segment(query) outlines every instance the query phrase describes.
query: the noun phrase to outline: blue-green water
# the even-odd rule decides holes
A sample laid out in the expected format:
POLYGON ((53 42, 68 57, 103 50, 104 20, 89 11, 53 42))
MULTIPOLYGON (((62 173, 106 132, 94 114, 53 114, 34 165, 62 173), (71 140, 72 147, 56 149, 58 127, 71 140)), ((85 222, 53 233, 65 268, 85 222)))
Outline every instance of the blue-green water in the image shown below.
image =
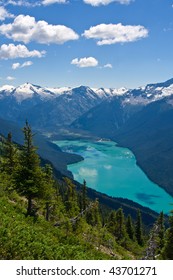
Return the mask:
POLYGON ((74 164, 68 165, 68 169, 73 173, 74 179, 82 183, 85 178, 87 186, 101 192, 111 196, 127 198, 158 212, 163 211, 167 214, 173 207, 173 198, 157 185, 150 181, 143 171, 137 166, 135 157, 131 151, 125 148, 117 147, 115 142, 110 141, 98 142, 93 142, 81 140, 77 141, 67 140, 54 142, 64 151, 78 154, 82 156, 85 160, 74 164))

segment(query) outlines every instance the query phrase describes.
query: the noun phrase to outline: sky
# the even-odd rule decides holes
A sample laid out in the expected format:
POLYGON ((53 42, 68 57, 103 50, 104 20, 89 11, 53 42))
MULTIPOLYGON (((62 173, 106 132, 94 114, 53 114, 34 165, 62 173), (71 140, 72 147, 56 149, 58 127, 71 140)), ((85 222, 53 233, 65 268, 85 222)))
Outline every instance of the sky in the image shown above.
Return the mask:
POLYGON ((41 86, 56 87, 68 86, 73 87, 81 85, 96 87, 117 88, 121 87, 134 88, 148 84, 165 81, 173 77, 173 0, 34 0, 0 0, 0 86, 7 84, 17 86, 26 82, 41 86))

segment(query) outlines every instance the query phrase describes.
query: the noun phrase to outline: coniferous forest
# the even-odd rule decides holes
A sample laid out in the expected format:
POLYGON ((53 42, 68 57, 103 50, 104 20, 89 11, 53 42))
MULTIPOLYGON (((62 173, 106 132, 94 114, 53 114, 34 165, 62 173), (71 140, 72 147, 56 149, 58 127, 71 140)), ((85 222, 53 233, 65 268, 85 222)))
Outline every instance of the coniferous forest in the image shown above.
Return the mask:
POLYGON ((23 129, 23 145, 18 145, 13 142, 13 135, 9 132, 7 137, 1 135, 0 140, 0 260, 16 260, 20 259, 24 260, 31 259, 29 260, 77 259, 93 259, 97 260, 106 259, 144 259, 148 260, 159 259, 173 259, 173 216, 171 213, 168 220, 162 211, 154 222, 148 230, 143 222, 143 218, 140 210, 136 210, 136 218, 124 214, 123 207, 114 210, 103 209, 100 204, 99 199, 92 200, 87 193, 87 184, 86 180, 78 189, 73 181, 66 177, 60 179, 56 176, 56 172, 51 164, 38 157, 37 150, 33 143, 34 135, 30 126, 27 121, 23 129))

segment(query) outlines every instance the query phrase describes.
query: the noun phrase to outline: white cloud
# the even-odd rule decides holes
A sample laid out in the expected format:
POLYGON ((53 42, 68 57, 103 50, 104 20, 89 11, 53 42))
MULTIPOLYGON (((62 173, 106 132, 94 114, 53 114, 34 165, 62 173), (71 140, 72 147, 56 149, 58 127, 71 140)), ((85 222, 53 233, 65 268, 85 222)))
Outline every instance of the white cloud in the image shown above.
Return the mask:
POLYGON ((114 68, 111 66, 113 65, 109 63, 107 64, 106 64, 102 67, 107 68, 114 68))
POLYGON ((76 65, 81 68, 88 67, 96 67, 98 65, 98 61, 93 57, 85 57, 80 59, 76 58, 71 61, 71 64, 76 65))
POLYGON ((0 6, 0 21, 2 21, 6 19, 7 18, 14 18, 14 15, 9 13, 3 6, 0 6))
POLYGON ((33 65, 33 62, 31 61, 27 61, 25 62, 21 65, 22 69, 23 67, 27 67, 33 65))
POLYGON ((12 69, 15 70, 19 68, 28 67, 32 65, 34 63, 31 61, 27 61, 22 64, 18 63, 13 63, 12 65, 12 69))
POLYGON ((116 2, 120 4, 128 4, 132 2, 134 0, 82 0, 87 4, 89 4, 93 6, 107 5, 113 2, 116 2))
POLYGON ((54 3, 63 4, 67 3, 67 0, 43 0, 42 3, 42 4, 46 6, 47 5, 56 4, 54 3))
POLYGON ((31 7, 41 6, 41 5, 40 1, 34 1, 34 2, 23 0, 6 0, 2 2, 4 5, 9 5, 9 4, 14 6, 18 6, 31 7))
POLYGON ((10 81, 15 80, 15 77, 9 76, 5 78, 7 79, 6 80, 10 81))
POLYGON ((109 45, 119 43, 131 42, 136 41, 142 38, 144 38, 148 36, 148 30, 143 26, 139 25, 135 26, 129 25, 123 25, 120 23, 116 24, 102 24, 92 27, 88 30, 84 30, 86 31, 81 35, 89 39, 94 39, 98 40, 97 44, 100 45, 109 45))
POLYGON ((63 25, 53 25, 49 24, 45 21, 40 21, 36 22, 35 18, 28 15, 27 16, 23 15, 18 15, 15 19, 13 23, 7 24, 2 24, 0 27, 0 33, 4 35, 8 38, 12 39, 15 41, 21 41, 25 43, 28 43, 32 41, 35 41, 42 44, 50 44, 48 43, 62 44, 70 40, 77 40, 79 37, 72 29, 67 27, 63 25))
POLYGON ((13 64, 12 65, 12 69, 15 70, 18 68, 20 68, 20 63, 15 63, 13 64))
POLYGON ((33 1, 29 0, 31 1, 23 0, 1 0, 0 3, 1 4, 5 5, 8 6, 6 5, 21 6, 30 8, 35 7, 36 7, 44 5, 45 6, 53 4, 64 4, 68 3, 68 0, 40 0, 36 1, 32 0, 33 1))
POLYGON ((20 44, 18 45, 10 44, 8 45, 4 44, 0 46, 0 59, 8 59, 23 58, 32 57, 36 57, 40 58, 44 56, 46 52, 45 51, 41 51, 41 52, 37 50, 29 51, 26 46, 20 44))

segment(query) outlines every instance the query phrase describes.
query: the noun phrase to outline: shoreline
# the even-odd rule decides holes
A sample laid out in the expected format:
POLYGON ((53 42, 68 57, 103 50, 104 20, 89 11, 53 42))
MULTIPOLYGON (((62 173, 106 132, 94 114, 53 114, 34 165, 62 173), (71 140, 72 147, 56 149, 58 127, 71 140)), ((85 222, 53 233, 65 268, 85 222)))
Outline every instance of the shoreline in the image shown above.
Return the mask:
MULTIPOLYGON (((115 147, 127 149, 129 149, 129 151, 133 153, 129 148, 122 146, 121 146, 116 142, 113 139, 97 138, 97 140, 92 138, 88 139, 80 139, 75 139, 75 141, 80 141, 82 140, 88 142, 86 141, 93 142, 98 142, 98 144, 102 142, 113 142, 115 145, 115 147)), ((170 200, 172 199, 172 195, 167 192, 166 191, 166 190, 149 178, 149 177, 140 166, 136 158, 135 154, 133 154, 135 158, 135 163, 137 167, 141 169, 141 170, 150 182, 154 184, 168 195, 169 195, 171 199, 170 200)), ((148 206, 150 204, 141 199, 141 202, 139 202, 130 198, 125 197, 127 196, 121 196, 120 194, 119 198, 130 200, 141 205, 142 207, 146 207, 153 211, 155 211, 158 213, 162 210, 154 210, 152 207, 148 206), (143 205, 142 203, 143 201, 143 205)), ((62 150, 64 152, 71 154, 80 155, 77 153, 75 154, 75 151, 72 150, 71 152, 69 151, 63 150, 63 146, 62 148, 59 146, 62 150)), ((117 196, 112 195, 114 194, 108 194, 104 192, 106 191, 98 191, 99 193, 108 195, 110 197, 116 197, 117 199, 117 196)), ((72 177, 75 181, 75 179, 71 170, 68 169, 68 168, 69 163, 67 166, 68 173, 69 171, 72 175, 72 177)), ((82 160, 78 160, 72 163, 70 163, 70 165, 73 164, 80 162, 84 160, 84 157, 82 160)), ((168 209, 163 212, 168 214, 170 211, 170 209, 168 209)), ((74 139, 66 139, 67 142, 68 141, 74 141, 74 139)), ((148 195, 152 196, 152 194, 146 194, 146 195, 150 196, 148 195)), ((168 196, 168 198, 166 197, 167 201, 169 198, 168 196)), ((61 141, 65 141, 65 140, 59 140, 61 141)), ((157 205, 159 202, 158 200, 157 205)), ((93 190, 95 190, 94 187, 93 190)), ((161 195, 160 196, 161 198, 161 195)))

